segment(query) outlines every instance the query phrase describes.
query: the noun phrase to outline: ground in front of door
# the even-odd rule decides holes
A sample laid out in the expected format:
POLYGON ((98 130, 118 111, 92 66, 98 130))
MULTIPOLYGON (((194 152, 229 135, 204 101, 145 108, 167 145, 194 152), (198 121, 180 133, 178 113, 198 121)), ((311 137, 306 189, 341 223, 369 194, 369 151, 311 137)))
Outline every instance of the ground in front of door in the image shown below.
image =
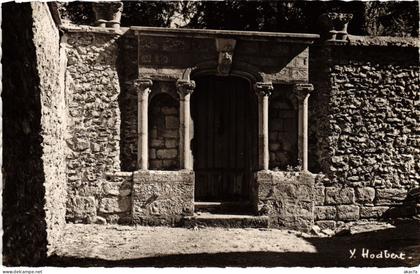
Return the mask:
POLYGON ((108 225, 90 225, 68 224, 63 239, 62 247, 57 254, 49 258, 45 264, 59 266, 175 266, 214 266, 218 267, 229 266, 264 266, 268 267, 291 266, 374 266, 379 267, 402 266, 415 266, 420 264, 420 243, 419 222, 410 220, 391 225, 387 224, 368 225, 359 223, 354 224, 333 237, 328 237, 285 230, 240 228, 241 229, 213 228, 209 227, 188 229, 184 228, 152 227, 108 225))

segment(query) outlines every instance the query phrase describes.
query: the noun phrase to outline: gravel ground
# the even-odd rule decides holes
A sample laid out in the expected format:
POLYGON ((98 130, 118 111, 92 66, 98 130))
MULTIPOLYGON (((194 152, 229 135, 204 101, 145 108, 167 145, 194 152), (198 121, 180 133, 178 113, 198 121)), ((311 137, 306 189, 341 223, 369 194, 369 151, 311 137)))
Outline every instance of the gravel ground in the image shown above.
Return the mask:
POLYGON ((237 229, 209 228, 195 229, 160 227, 139 227, 110 225, 106 226, 96 225, 68 225, 64 240, 63 246, 69 247, 60 251, 60 256, 95 257, 110 260, 117 260, 161 256, 177 254, 215 253, 226 252, 257 252, 261 251, 274 252, 316 252, 315 247, 303 239, 298 237, 299 233, 273 229, 237 229))
POLYGON ((384 266, 416 266, 420 263, 419 222, 412 222, 399 225, 395 228, 337 237, 317 237, 292 231, 272 229, 236 229, 214 228, 189 229, 183 228, 151 227, 108 225, 91 225, 69 224, 63 237, 62 249, 47 261, 46 265, 63 266, 268 266, 384 266), (404 259, 372 259, 362 258, 361 254, 362 248, 368 249, 371 254, 386 250, 397 253, 404 252, 404 259), (350 258, 350 250, 356 249, 355 258, 350 258))

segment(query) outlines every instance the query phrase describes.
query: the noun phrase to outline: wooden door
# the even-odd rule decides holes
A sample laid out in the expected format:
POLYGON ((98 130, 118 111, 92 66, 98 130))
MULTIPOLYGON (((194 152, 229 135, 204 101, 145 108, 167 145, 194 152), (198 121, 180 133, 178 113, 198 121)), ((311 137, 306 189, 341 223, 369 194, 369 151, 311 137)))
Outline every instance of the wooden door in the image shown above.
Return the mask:
POLYGON ((251 89, 249 82, 240 78, 209 76, 208 77, 196 79, 197 88, 193 94, 191 104, 191 110, 194 123, 194 135, 192 146, 194 159, 195 181, 195 201, 248 201, 250 197, 250 186, 257 161, 257 100, 251 89))

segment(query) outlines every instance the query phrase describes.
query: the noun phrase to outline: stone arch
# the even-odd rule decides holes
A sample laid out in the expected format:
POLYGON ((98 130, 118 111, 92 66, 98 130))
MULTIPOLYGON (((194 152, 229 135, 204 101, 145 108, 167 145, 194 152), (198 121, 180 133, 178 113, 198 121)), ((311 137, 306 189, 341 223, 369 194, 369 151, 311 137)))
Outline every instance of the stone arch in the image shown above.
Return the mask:
POLYGON ((153 87, 148 99, 149 103, 150 104, 155 96, 165 94, 169 96, 173 99, 177 101, 179 100, 176 90, 175 82, 173 81, 154 81, 153 87))
MULTIPOLYGON (((258 68, 250 64, 243 62, 235 62, 229 75, 239 77, 247 80, 253 85, 254 83, 263 81, 263 78, 258 68)), ((195 77, 207 75, 218 75, 217 68, 217 62, 213 61, 209 61, 200 63, 195 66, 185 69, 182 75, 182 80, 190 80, 195 77)))

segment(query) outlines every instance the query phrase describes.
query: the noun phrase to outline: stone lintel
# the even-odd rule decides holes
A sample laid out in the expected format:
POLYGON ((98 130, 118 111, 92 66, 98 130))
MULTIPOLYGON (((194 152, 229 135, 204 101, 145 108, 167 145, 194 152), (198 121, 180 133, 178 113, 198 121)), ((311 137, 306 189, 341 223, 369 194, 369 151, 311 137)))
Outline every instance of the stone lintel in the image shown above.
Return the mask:
POLYGON ((133 26, 129 28, 137 35, 161 36, 163 37, 167 36, 172 37, 174 36, 179 37, 202 38, 212 38, 216 37, 221 38, 231 38, 245 40, 272 41, 292 43, 311 44, 320 37, 318 34, 300 33, 291 33, 269 32, 247 31, 220 30, 204 29, 176 29, 156 27, 147 27, 133 26))

